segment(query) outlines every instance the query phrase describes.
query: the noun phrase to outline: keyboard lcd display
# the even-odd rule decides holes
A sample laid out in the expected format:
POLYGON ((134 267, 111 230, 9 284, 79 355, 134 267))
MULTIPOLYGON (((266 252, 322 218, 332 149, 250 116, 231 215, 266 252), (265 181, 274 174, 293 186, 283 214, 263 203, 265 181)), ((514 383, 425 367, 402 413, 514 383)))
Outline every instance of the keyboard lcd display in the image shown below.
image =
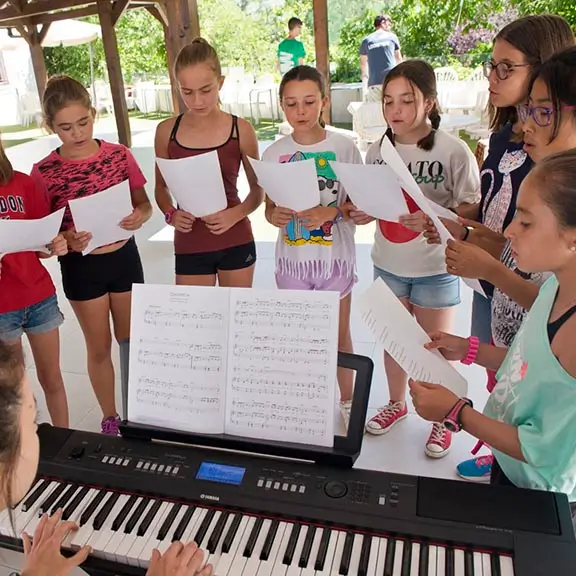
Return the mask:
POLYGON ((244 476, 246 469, 241 467, 227 465, 207 462, 203 462, 200 466, 195 479, 234 485, 240 485, 244 476))

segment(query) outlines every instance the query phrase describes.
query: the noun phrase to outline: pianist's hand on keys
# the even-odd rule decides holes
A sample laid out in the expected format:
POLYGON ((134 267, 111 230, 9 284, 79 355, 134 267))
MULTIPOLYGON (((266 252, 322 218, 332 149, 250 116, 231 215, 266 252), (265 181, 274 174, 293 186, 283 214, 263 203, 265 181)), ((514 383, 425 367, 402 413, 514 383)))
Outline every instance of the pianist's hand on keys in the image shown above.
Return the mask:
MULTIPOLYGON (((89 546, 83 546, 77 553, 70 557, 64 557, 61 553, 61 544, 70 532, 78 529, 76 522, 66 521, 62 522, 62 510, 58 509, 52 516, 43 515, 34 533, 33 539, 26 533, 22 534, 25 556, 25 564, 21 576, 66 576, 75 568, 81 565, 87 558, 91 550, 89 546)), ((157 550, 153 550, 146 576, 212 576, 213 570, 211 565, 204 566, 204 554, 193 541, 185 545, 180 542, 173 542, 163 555, 157 550)))

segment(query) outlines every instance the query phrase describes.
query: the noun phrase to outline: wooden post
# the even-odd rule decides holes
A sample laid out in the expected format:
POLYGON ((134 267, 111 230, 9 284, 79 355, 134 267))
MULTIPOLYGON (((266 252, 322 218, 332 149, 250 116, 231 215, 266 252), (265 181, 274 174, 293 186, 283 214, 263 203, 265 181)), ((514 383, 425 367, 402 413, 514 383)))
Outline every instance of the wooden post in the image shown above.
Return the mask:
POLYGON ((124 83, 122 75, 120 60, 116 35, 113 22, 114 15, 112 2, 108 0, 98 0, 98 9, 99 17, 102 33, 102 38, 106 60, 113 102, 115 118, 119 137, 119 142, 127 147, 131 147, 131 133, 127 107, 124 83))
MULTIPOLYGON (((325 76, 327 94, 330 95, 330 68, 329 49, 328 26, 328 19, 327 0, 313 0, 313 12, 315 41, 316 67, 325 76)), ((327 106, 324 110, 323 116, 326 123, 329 124, 331 119, 330 100, 327 106)))
POLYGON ((19 33, 27 42, 29 46, 36 84, 40 101, 41 103, 43 96, 47 81, 47 71, 44 57, 43 48, 41 43, 45 37, 50 24, 45 24, 39 31, 36 25, 30 24, 26 26, 22 25, 15 26, 19 33))
POLYGON ((184 27, 186 30, 186 42, 188 43, 196 37, 200 36, 200 28, 198 8, 197 0, 183 0, 184 6, 184 14, 185 18, 184 23, 184 27))

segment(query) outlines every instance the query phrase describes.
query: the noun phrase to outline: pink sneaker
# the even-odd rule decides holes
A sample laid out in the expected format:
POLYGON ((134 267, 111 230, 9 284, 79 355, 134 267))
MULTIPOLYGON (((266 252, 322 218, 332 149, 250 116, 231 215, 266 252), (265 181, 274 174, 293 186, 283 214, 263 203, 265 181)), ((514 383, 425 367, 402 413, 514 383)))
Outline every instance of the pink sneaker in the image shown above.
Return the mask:
POLYGON ((445 428, 442 424, 434 423, 429 437, 427 441, 425 449, 426 455, 432 458, 443 458, 449 451, 451 444, 452 433, 445 428))
POLYGON ((113 417, 109 417, 102 420, 101 425, 101 433, 107 435, 113 435, 118 436, 119 428, 120 418, 117 416, 113 417))
POLYGON ((376 435, 381 435, 389 432, 396 423, 407 417, 408 413, 406 405, 399 402, 389 402, 387 405, 379 409, 377 414, 367 422, 365 429, 368 433, 376 435))

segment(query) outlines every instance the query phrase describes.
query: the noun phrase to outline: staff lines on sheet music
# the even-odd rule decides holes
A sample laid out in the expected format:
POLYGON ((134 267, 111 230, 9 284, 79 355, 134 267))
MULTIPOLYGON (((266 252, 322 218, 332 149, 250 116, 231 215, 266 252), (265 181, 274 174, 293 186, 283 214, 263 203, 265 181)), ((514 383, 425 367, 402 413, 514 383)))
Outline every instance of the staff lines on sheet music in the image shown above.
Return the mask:
POLYGON ((203 355, 186 352, 179 353, 175 352, 166 352, 162 350, 146 350, 140 349, 138 352, 138 361, 141 365, 150 366, 155 366, 167 368, 175 368, 179 369, 184 368, 190 369, 195 371, 214 372, 219 372, 222 368, 223 360, 221 356, 217 355, 203 355))
POLYGON ((328 338, 302 335, 296 336, 292 336, 284 334, 280 334, 272 330, 266 333, 263 331, 243 330, 245 331, 233 333, 234 342, 249 342, 256 346, 263 343, 271 343, 289 346, 305 348, 309 346, 313 346, 325 348, 329 342, 328 338))
POLYGON ((324 314, 329 314, 331 309, 329 305, 319 300, 315 300, 311 302, 295 301, 289 301, 272 297, 270 298, 263 298, 257 297, 253 299, 243 299, 239 297, 236 300, 236 308, 240 310, 249 310, 253 312, 259 313, 264 309, 285 309, 294 312, 307 312, 312 311, 321 312, 324 314))
POLYGON ((160 378, 144 376, 140 376, 137 381, 137 385, 144 388, 151 387, 156 390, 160 390, 173 392, 178 390, 187 392, 191 391, 196 392, 213 391, 218 395, 220 391, 219 386, 206 384, 204 380, 200 381, 191 380, 187 381, 175 380, 165 380, 160 378))
POLYGON ((263 348, 250 346, 234 346, 232 352, 234 357, 243 362, 255 361, 291 363, 292 364, 297 363, 308 366, 314 365, 327 366, 329 358, 329 354, 325 351, 317 350, 296 350, 292 348, 283 348, 285 347, 271 348, 266 351, 263 348))
POLYGON ((206 329, 219 330, 223 328, 224 324, 224 317, 222 313, 205 311, 195 312, 190 312, 186 310, 165 310, 150 307, 144 311, 143 318, 144 324, 153 326, 194 329, 206 329))
POLYGON ((193 342, 176 339, 177 340, 172 340, 165 338, 140 338, 139 341, 140 346, 146 348, 150 347, 171 348, 180 348, 189 352, 214 352, 212 353, 222 352, 223 346, 215 342, 208 341, 207 343, 205 337, 203 342, 193 342))
POLYGON ((240 311, 236 310, 234 314, 237 325, 241 327, 248 326, 262 326, 267 327, 275 325, 293 326, 323 329, 328 329, 332 326, 330 314, 324 314, 304 312, 300 313, 285 311, 240 311))
POLYGON ((160 399, 169 402, 176 402, 185 401, 192 404, 211 405, 220 405, 220 398, 216 398, 212 396, 202 395, 196 395, 183 392, 180 393, 163 390, 156 390, 149 388, 139 388, 137 391, 137 400, 141 402, 147 402, 153 399, 160 399))

